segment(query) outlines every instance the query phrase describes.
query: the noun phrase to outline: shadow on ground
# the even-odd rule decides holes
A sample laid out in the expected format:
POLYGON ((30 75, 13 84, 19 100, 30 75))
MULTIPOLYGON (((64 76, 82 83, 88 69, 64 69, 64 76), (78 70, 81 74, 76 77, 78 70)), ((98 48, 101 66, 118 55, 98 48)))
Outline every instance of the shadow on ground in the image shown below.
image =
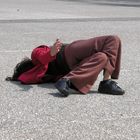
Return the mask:
MULTIPOLYGON (((14 84, 20 87, 21 91, 28 91, 32 88, 33 88, 34 85, 33 84, 31 85, 26 85, 19 83, 21 82, 15 81, 8 81, 11 82, 13 84, 14 84)), ((57 89, 54 87, 54 83, 44 83, 42 84, 36 84, 38 87, 48 89, 57 89)), ((96 90, 92 90, 90 91, 86 94, 78 93, 73 93, 69 95, 76 95, 74 96, 79 95, 84 96, 88 94, 99 94, 97 95, 101 94, 105 94, 105 93, 100 93, 96 90)), ((56 92, 47 93, 55 97, 62 98, 66 98, 62 96, 59 92, 60 91, 56 91, 56 92)), ((108 94, 106 94, 106 95, 110 95, 108 94)))

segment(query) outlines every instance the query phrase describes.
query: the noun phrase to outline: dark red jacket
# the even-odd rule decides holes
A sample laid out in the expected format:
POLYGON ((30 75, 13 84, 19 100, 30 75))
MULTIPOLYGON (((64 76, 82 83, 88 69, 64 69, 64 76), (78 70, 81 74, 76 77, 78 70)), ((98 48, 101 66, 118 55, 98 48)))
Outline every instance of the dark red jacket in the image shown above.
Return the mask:
POLYGON ((42 45, 34 49, 31 55, 31 57, 32 61, 35 66, 35 67, 26 72, 25 72, 19 76, 18 80, 25 84, 30 84, 41 83, 42 81, 42 76, 43 78, 48 68, 48 66, 49 62, 50 62, 56 58, 56 56, 51 56, 50 53, 50 49, 49 47, 45 45, 42 45))

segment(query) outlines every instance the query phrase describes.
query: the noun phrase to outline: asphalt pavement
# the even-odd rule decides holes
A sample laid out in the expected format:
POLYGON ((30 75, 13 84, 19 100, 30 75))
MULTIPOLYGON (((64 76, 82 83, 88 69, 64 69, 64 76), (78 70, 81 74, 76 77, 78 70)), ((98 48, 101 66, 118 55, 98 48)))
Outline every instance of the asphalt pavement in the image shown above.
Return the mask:
POLYGON ((20 0, 22 1, 14 0, 13 1, 7 0, 4 1, 0 0, 0 82, 0 140, 139 140, 140 138, 140 40, 140 2, 137 0, 132 1, 128 0, 113 1, 103 0, 98 1, 94 0, 86 0, 73 1, 63 0, 20 0), (54 42, 56 38, 60 38, 64 42, 68 43, 78 39, 84 39, 101 35, 118 35, 122 41, 122 59, 120 76, 118 82, 120 86, 126 90, 126 93, 122 96, 117 96, 101 94, 97 93, 98 85, 102 78, 102 73, 99 75, 98 79, 88 95, 71 95, 66 98, 62 98, 58 96, 58 92, 55 88, 53 84, 27 85, 22 85, 18 82, 9 82, 5 81, 5 77, 11 74, 15 65, 24 57, 26 56, 30 57, 30 54, 33 48, 41 44, 45 44, 50 45, 54 42))

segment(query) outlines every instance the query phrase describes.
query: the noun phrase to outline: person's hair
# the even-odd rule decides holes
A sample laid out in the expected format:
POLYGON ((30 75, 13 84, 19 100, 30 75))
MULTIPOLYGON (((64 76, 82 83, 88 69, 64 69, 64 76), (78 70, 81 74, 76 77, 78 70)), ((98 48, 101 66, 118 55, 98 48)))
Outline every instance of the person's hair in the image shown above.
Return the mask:
POLYGON ((25 58, 15 66, 13 75, 11 76, 13 77, 6 77, 6 79, 4 80, 9 81, 18 81, 18 77, 23 73, 29 70, 34 67, 34 63, 33 65, 32 60, 27 57, 25 58))

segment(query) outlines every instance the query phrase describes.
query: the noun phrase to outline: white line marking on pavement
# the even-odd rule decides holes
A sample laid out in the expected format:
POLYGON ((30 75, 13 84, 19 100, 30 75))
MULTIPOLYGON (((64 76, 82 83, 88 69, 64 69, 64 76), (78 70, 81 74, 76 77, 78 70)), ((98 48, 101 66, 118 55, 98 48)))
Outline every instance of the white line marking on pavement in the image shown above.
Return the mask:
POLYGON ((3 50, 1 51, 0 52, 1 53, 11 53, 24 52, 29 52, 33 50, 3 50))
POLYGON ((50 18, 46 19, 9 19, 9 20, 7 19, 3 20, 5 19, 0 19, 0 23, 11 23, 9 24, 14 23, 34 23, 47 22, 51 23, 51 22, 55 23, 53 22, 86 22, 93 21, 97 22, 106 21, 140 21, 140 17, 108 17, 96 18, 90 17, 92 18, 88 17, 90 18, 57 18, 51 19, 53 18, 49 19, 50 18))

